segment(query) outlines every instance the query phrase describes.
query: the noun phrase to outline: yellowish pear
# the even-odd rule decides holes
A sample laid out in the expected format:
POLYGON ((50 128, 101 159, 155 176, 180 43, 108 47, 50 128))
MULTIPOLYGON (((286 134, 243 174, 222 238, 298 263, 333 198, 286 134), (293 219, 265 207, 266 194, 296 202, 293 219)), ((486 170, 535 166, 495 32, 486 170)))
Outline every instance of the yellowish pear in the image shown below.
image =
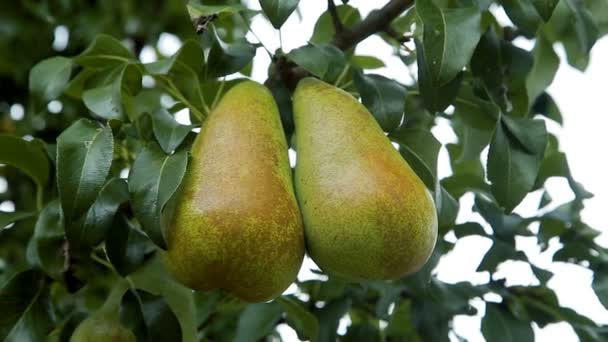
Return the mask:
POLYGON ((437 236, 437 214, 432 197, 421 180, 393 146, 371 114, 359 101, 345 91, 313 78, 306 78, 299 82, 294 95, 294 115, 296 134, 297 162, 295 172, 295 187, 303 218, 308 253, 323 271, 349 279, 395 279, 419 270, 432 254, 437 236))
POLYGON ((262 302, 278 297, 295 279, 304 256, 304 239, 301 218, 294 192, 285 139, 277 106, 269 90, 262 85, 246 80, 230 89, 204 123, 191 151, 191 158, 173 220, 167 233, 166 265, 175 278, 186 286, 196 290, 224 289, 241 299, 251 302, 262 302))

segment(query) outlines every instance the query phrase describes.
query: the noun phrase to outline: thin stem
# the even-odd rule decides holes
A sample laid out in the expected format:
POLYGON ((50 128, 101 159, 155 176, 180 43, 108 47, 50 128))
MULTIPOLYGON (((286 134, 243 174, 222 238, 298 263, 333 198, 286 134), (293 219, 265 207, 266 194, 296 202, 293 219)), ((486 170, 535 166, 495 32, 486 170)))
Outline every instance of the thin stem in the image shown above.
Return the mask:
POLYGON ((42 210, 44 204, 44 200, 43 196, 44 194, 42 185, 37 187, 36 197, 36 201, 37 209, 38 211, 42 210))
POLYGON ((340 19, 335 5, 334 0, 328 0, 328 10, 330 14, 334 28, 334 30, 336 34, 340 34, 344 31, 344 27, 340 19))
POLYGON ((350 68, 350 65, 347 64, 342 71, 335 83, 336 88, 337 87, 340 87, 340 85, 344 78, 347 74, 350 68))
POLYGON ((211 109, 214 109, 217 105, 221 96, 220 96, 223 90, 226 83, 225 77, 224 77, 221 82, 217 92, 216 93, 214 99, 212 103, 211 109))
POLYGON ((251 32, 253 36, 257 39, 258 42, 264 49, 268 54, 271 59, 272 59, 273 55, 270 51, 263 43, 259 37, 257 35, 252 29, 249 23, 244 17, 243 15, 239 13, 239 17, 240 17, 247 27, 249 32, 251 32))

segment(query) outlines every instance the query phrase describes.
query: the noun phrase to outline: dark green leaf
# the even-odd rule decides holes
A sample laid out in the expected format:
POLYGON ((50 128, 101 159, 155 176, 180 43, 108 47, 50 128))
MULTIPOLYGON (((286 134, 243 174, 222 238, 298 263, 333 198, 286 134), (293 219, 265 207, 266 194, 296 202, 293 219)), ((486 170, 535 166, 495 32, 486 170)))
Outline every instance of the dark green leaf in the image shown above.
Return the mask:
POLYGON ((598 298, 605 308, 608 308, 608 276, 604 274, 599 273, 595 273, 593 281, 592 286, 598 298))
POLYGON ((67 85, 70 78, 73 63, 72 63, 71 59, 59 56, 56 56, 42 61, 36 64, 31 70, 29 76, 29 88, 32 92, 37 94, 47 101, 59 97, 67 85))
POLYGON ((193 126, 187 126, 179 124, 167 110, 161 109, 151 115, 153 126, 154 134, 158 142, 165 153, 170 154, 180 145, 188 133, 192 130, 193 126))
MULTIPOLYGON (((488 94, 491 100, 506 112, 511 103, 508 94, 508 89, 504 79, 504 64, 502 60, 500 41, 493 27, 490 27, 481 38, 479 43, 475 50, 471 60, 471 70, 474 76, 480 79, 483 83, 485 90, 488 94)), ((467 96, 470 98, 476 98, 476 96, 467 96)))
POLYGON ((459 203, 448 193, 444 187, 439 186, 435 192, 435 203, 437 210, 439 228, 442 232, 452 227, 455 221, 458 214, 459 207, 459 203))
POLYGON ((288 137, 291 135, 294 129, 294 122, 293 115, 291 94, 288 88, 282 81, 278 80, 279 81, 273 81, 268 84, 267 85, 272 93, 274 98, 276 102, 280 113, 282 125, 283 129, 288 137))
POLYGON ((574 29, 576 34, 578 44, 583 54, 588 54, 598 38, 599 34, 597 26, 594 21, 592 15, 586 7, 585 2, 581 0, 564 0, 572 12, 574 29))
POLYGON ((559 66, 559 58, 553 49, 552 44, 548 41, 544 35, 537 35, 536 44, 534 51, 534 63, 532 69, 528 75, 526 82, 526 86, 528 91, 528 98, 532 103, 538 96, 542 94, 547 87, 552 83, 559 66))
POLYGON ((9 280, 0 291, 0 340, 8 342, 33 341, 42 341, 46 340, 47 335, 50 330, 51 324, 48 309, 45 304, 44 275, 34 270, 28 270, 16 275, 9 280))
POLYGON ((467 223, 456 225, 453 230, 457 238, 461 238, 466 236, 475 235, 486 236, 488 235, 480 224, 475 222, 467 222, 467 223))
POLYGON ((128 290, 123 296, 120 306, 120 320, 123 325, 134 333, 138 341, 148 341, 148 333, 140 302, 140 299, 136 291, 128 290))
POLYGON ((529 322, 517 320, 513 315, 499 304, 491 303, 487 302, 486 305, 486 313, 482 320, 481 326, 481 330, 487 341, 506 342, 534 341, 534 332, 529 322))
POLYGON ((55 200, 51 202, 41 211, 35 226, 33 237, 30 241, 28 248, 31 252, 28 254, 33 264, 37 265, 48 274, 56 279, 60 279, 61 273, 64 271, 66 254, 65 251, 65 232, 61 215, 61 210, 59 201, 55 200))
POLYGON ((25 173, 35 181, 38 186, 42 187, 46 185, 49 179, 49 173, 50 169, 48 159, 45 152, 43 144, 39 140, 27 141, 19 137, 10 135, 0 134, 0 146, 3 146, 0 150, 0 163, 7 164, 17 168, 25 173))
POLYGON ((536 6, 532 2, 535 0, 501 0, 500 2, 504 8, 506 13, 516 26, 528 37, 533 37, 542 21, 543 20, 536 10, 536 6))
POLYGON ((421 342, 421 340, 417 333, 415 328, 412 323, 411 301, 405 300, 396 305, 396 306, 386 329, 386 334, 388 341, 402 341, 421 342))
POLYGON ((146 236, 142 232, 135 228, 123 214, 118 214, 114 219, 113 223, 106 236, 106 251, 109 259, 112 264, 121 275, 125 276, 136 270, 144 261, 146 255, 154 251, 154 247, 146 236))
POLYGON ((350 61, 353 65, 363 69, 374 69, 381 68, 386 66, 384 62, 380 59, 376 57, 372 56, 362 55, 356 55, 351 57, 350 61))
POLYGON ((11 224, 21 220, 26 219, 32 217, 36 215, 36 212, 21 211, 15 212, 8 212, 0 211, 0 230, 11 224))
POLYGON ((319 322, 320 326, 318 342, 334 342, 337 338, 337 330, 340 319, 345 315, 351 306, 351 300, 346 298, 340 299, 328 303, 321 309, 315 312, 319 322))
POLYGON ((147 341, 153 342, 174 341, 178 341, 182 340, 182 331, 178 320, 175 314, 167 304, 162 296, 157 296, 141 290, 136 290, 141 303, 141 310, 146 324, 148 335, 147 341))
POLYGON ((254 304, 247 306, 240 316, 234 341, 239 342, 256 341, 269 334, 281 316, 281 305, 276 302, 266 303, 254 304))
POLYGON ((213 43, 209 50, 205 72, 206 76, 211 78, 228 75, 239 71, 251 62, 256 52, 256 47, 245 40, 242 40, 229 43, 222 40, 215 29, 210 31, 213 36, 213 43))
MULTIPOLYGON (((331 16, 329 11, 325 11, 317 20, 311 37, 309 41, 316 44, 330 43, 335 34, 335 30, 331 16)), ((358 9, 349 5, 340 5, 335 7, 342 24, 346 29, 361 21, 361 15, 358 9)))
POLYGON ((405 95, 406 91, 405 87, 395 81, 380 75, 372 74, 364 74, 360 72, 356 72, 354 78, 355 84, 360 94, 362 103, 369 109, 384 131, 388 132, 393 130, 398 127, 402 120, 405 103, 405 95))
POLYGON ((80 119, 73 124, 60 135, 57 140, 57 183, 66 226, 68 226, 80 216, 84 214, 96 198, 104 183, 109 172, 113 156, 113 137, 110 127, 100 125, 90 120, 80 119))
POLYGON ((382 342, 383 340, 381 336, 380 331, 378 327, 373 325, 369 322, 364 321, 364 322, 357 324, 351 324, 346 333, 339 341, 350 342, 366 341, 373 342, 382 342))
POLYGON ((327 82, 332 83, 335 81, 346 65, 346 61, 344 55, 339 49, 332 45, 308 45, 292 50, 287 56, 294 62, 312 74, 322 79, 327 82))
POLYGON ((316 341, 319 333, 319 325, 317 318, 295 301, 287 297, 280 297, 276 300, 281 306, 287 317, 286 316, 287 323, 297 332, 299 340, 305 340, 316 341))
POLYGON ((483 32, 481 20, 481 13, 477 7, 463 8, 440 9, 432 0, 418 0, 416 4, 416 10, 422 20, 424 29, 423 42, 425 56, 433 83, 442 87, 455 78, 464 66, 468 64, 475 48, 483 32))
POLYGON ((181 182, 186 170, 188 155, 184 150, 170 156, 166 155, 154 144, 149 144, 140 153, 134 163, 129 176, 129 190, 131 194, 134 213, 141 224, 143 229, 153 242, 162 248, 166 247, 161 222, 161 215, 165 206, 181 182))
POLYGON ((260 0, 260 4, 262 9, 271 22, 275 29, 279 29, 288 18, 298 5, 299 0, 260 0))
POLYGON ((120 205, 129 200, 129 193, 127 183, 123 180, 119 178, 112 178, 102 187, 97 198, 85 215, 82 225, 73 225, 66 227, 66 233, 72 246, 94 246, 100 243, 105 237, 108 230, 111 226, 120 205))
POLYGON ((547 20, 548 22, 551 17, 553 13, 553 11, 559 2, 559 0, 531 0, 532 3, 538 13, 543 19, 546 23, 547 20))
POLYGON ((132 53, 119 41, 113 37, 105 34, 99 34, 96 37, 86 50, 74 58, 74 62, 84 67, 97 68, 99 69, 104 68, 114 67, 119 65, 137 62, 132 53))
POLYGON ((437 158, 441 145, 430 131, 416 128, 401 128, 390 134, 390 138, 400 144, 400 151, 408 163, 425 183, 429 189, 434 189, 436 180, 437 170, 437 158))
POLYGON ((508 244, 500 240, 495 239, 490 249, 485 255, 477 269, 478 272, 484 271, 488 271, 492 273, 496 271, 497 266, 501 263, 507 260, 528 260, 523 252, 515 250, 515 247, 508 244))
POLYGON ((220 15, 229 15, 237 13, 246 9, 243 5, 239 4, 215 5, 204 5, 200 4, 198 0, 189 0, 187 4, 187 9, 192 19, 193 18, 197 18, 203 16, 210 16, 215 14, 220 15))

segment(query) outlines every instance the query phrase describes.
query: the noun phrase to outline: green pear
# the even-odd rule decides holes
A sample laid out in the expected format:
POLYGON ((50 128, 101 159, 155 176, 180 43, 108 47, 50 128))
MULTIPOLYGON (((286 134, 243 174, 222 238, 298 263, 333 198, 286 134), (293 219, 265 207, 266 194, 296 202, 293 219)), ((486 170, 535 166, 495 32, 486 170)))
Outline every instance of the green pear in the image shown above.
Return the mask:
POLYGON ((103 315, 94 315, 81 322, 75 330, 70 338, 70 342, 105 342, 109 341, 116 342, 136 342, 136 338, 132 332, 124 326, 117 320, 103 315))
POLYGON ((294 117, 296 133, 297 161, 295 172, 295 188, 304 223, 307 248, 311 257, 324 272, 353 280, 396 279, 420 269, 426 262, 433 251, 437 236, 437 216, 433 200, 425 185, 393 146, 369 111, 356 99, 345 91, 313 78, 306 78, 299 82, 294 95, 294 117))
POLYGON ((164 257, 168 268, 175 278, 186 286, 196 290, 223 289, 244 300, 251 302, 267 301, 280 295, 295 279, 301 265, 304 253, 304 238, 301 217, 294 193, 286 143, 277 106, 269 90, 254 81, 245 81, 231 88, 208 117, 194 143, 188 168, 170 226, 166 233, 168 247, 164 257))

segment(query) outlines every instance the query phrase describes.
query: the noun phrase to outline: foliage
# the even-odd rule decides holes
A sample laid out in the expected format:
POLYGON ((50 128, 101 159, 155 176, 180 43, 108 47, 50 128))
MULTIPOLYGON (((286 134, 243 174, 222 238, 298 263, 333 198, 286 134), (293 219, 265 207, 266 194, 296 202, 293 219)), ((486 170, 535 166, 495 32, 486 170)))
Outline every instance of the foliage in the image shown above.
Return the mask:
POLYGON ((100 1, 26 1, 0 2, 0 164, 0 176, 9 182, 0 200, 14 202, 15 212, 0 212, 0 340, 67 340, 80 321, 111 301, 118 309, 120 321, 141 340, 225 341, 258 339, 277 335, 276 325, 288 323, 302 339, 317 341, 448 341, 454 316, 476 314, 469 301, 491 293, 501 296, 501 303, 487 302, 481 330, 490 341, 532 340, 531 321, 542 327, 553 322, 568 322, 584 342, 608 339, 608 327, 600 326, 581 314, 560 306, 553 291, 546 285, 552 273, 533 265, 514 243, 517 236, 535 236, 543 251, 551 240, 562 243, 552 260, 580 264, 594 272, 593 288, 603 305, 608 306, 608 250, 593 242, 599 232, 581 221, 580 211, 591 194, 572 178, 566 156, 559 149, 559 140, 545 129, 546 119, 561 123, 561 113, 546 90, 561 63, 553 48, 557 42, 565 48, 568 63, 582 71, 588 63, 590 49, 601 35, 608 33, 608 7, 603 0, 522 1, 454 0, 420 0, 377 32, 403 61, 402 73, 417 65, 417 80, 407 85, 369 71, 386 65, 376 57, 356 55, 353 49, 342 51, 331 43, 335 35, 365 31, 367 21, 352 4, 342 4, 318 17, 309 45, 275 54, 267 82, 279 104, 286 135, 292 135, 290 95, 294 75, 309 73, 358 95, 434 195, 440 222, 440 237, 431 260, 420 272, 396 281, 350 283, 322 275, 315 280, 297 281, 297 291, 269 303, 248 305, 218 291, 195 293, 174 282, 165 272, 158 257, 165 245, 166 218, 171 216, 172 199, 187 168, 188 154, 195 132, 226 90, 251 72, 261 47, 246 37, 252 18, 265 18, 278 30, 287 19, 296 20, 298 0, 261 1, 261 11, 235 1, 100 1), (440 258, 455 246, 446 236, 453 234, 458 239, 477 234, 493 243, 477 269, 491 274, 488 284, 443 283, 432 273, 440 258), (512 211, 531 191, 542 191, 549 177, 565 177, 576 198, 552 210, 546 192, 535 215, 524 218, 512 211), (510 259, 528 263, 538 280, 538 286, 507 286, 493 275, 500 264, 510 259), (447 147, 453 174, 441 180, 437 176, 437 159, 441 145, 430 132, 439 118, 447 119, 458 139, 447 147), (462 195, 474 193, 474 209, 492 229, 475 222, 455 222, 462 195), (158 43, 162 33, 176 36, 183 42, 179 50, 167 56, 158 43), (493 15, 497 6, 502 6, 516 27, 502 26, 493 15), (338 322, 347 315, 352 323, 343 335, 337 335, 338 322), (513 43, 515 38, 535 40, 532 52, 513 43), (177 122, 175 114, 185 109, 190 114, 191 126, 177 122), (152 51, 158 60, 144 63, 140 57, 152 51), (488 160, 480 160, 481 151, 488 148, 488 160), (26 116, 9 115, 23 107, 26 116))

